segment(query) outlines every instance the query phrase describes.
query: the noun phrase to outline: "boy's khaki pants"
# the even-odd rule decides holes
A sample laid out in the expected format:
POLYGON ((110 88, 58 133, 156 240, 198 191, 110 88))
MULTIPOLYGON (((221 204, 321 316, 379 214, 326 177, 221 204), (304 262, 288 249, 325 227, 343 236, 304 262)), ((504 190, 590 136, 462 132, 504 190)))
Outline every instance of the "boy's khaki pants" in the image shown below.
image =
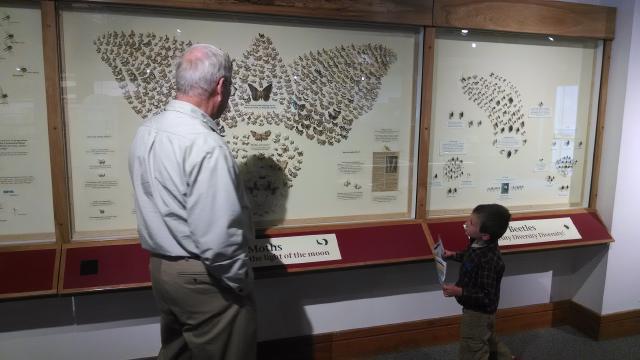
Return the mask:
POLYGON ((485 360, 489 359, 506 360, 512 360, 512 355, 509 349, 501 342, 497 338, 495 332, 495 314, 486 314, 466 309, 463 309, 460 331, 461 338, 460 343, 459 356, 460 360, 485 360))

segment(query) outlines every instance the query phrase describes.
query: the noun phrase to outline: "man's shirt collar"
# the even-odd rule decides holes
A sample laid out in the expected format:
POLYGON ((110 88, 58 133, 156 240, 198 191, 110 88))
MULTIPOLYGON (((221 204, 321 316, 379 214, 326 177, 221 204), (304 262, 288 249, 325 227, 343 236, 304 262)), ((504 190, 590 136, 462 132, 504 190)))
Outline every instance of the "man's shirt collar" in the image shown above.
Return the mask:
POLYGON ((165 108, 168 111, 177 111, 197 119, 204 123, 206 125, 213 131, 217 133, 223 137, 225 130, 221 123, 220 123, 219 119, 214 120, 209 116, 201 110, 192 104, 184 101, 174 99, 169 102, 165 108))

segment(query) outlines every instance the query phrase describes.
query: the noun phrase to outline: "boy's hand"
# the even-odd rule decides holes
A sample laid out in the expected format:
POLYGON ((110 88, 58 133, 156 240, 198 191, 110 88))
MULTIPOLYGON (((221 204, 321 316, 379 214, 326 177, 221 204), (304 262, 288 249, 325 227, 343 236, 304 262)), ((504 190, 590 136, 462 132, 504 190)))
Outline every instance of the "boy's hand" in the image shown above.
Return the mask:
POLYGON ((459 287, 452 284, 444 284, 443 287, 443 293, 445 297, 450 297, 455 296, 453 297, 461 296, 462 294, 462 288, 459 287))
POLYGON ((452 251, 444 249, 444 258, 449 258, 447 257, 455 256, 456 252, 454 251, 452 251))

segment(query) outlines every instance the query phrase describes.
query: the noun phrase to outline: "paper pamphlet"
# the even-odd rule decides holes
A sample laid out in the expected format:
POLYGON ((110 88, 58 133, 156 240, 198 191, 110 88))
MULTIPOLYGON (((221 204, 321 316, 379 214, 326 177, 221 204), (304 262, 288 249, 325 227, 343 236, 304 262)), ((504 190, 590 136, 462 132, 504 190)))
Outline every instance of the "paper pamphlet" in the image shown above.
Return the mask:
POLYGON ((444 258, 444 247, 440 235, 438 235, 438 239, 437 243, 433 247, 434 260, 436 268, 439 283, 443 286, 446 276, 447 264, 444 258))

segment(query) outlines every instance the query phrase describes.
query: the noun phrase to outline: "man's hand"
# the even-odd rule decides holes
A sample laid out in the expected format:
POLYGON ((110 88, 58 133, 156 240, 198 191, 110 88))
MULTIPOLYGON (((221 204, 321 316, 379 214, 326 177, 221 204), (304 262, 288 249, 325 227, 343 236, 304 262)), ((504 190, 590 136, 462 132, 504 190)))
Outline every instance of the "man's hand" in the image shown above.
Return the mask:
POLYGON ((445 297, 450 297, 455 296, 453 297, 461 296, 462 294, 462 288, 459 287, 452 284, 444 284, 443 287, 443 293, 445 297))

